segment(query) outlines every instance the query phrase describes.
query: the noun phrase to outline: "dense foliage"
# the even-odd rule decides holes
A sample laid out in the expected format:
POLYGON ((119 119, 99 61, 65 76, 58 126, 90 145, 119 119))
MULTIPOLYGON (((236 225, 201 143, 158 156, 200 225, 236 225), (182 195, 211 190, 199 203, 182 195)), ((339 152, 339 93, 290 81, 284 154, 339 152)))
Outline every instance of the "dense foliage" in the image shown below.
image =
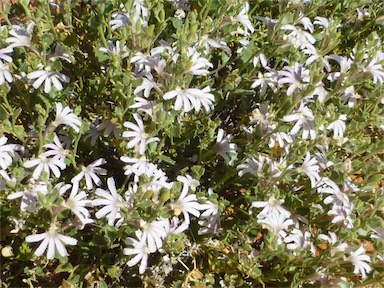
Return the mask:
POLYGON ((0 38, 0 147, 1 287, 153 287, 283 287, 349 287, 384 283, 384 190, 382 181, 384 169, 384 52, 384 10, 381 1, 353 0, 283 0, 279 1, 191 0, 112 0, 72 1, 20 0, 2 4, 0 38))

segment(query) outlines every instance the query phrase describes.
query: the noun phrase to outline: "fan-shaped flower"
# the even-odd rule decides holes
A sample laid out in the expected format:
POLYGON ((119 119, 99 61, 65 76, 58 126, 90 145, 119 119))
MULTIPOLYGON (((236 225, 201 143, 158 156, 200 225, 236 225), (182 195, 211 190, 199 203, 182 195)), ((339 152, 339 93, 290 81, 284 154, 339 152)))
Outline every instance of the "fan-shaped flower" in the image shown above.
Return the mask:
POLYGON ((63 110, 63 105, 60 103, 56 103, 56 115, 55 120, 49 125, 53 126, 53 130, 57 128, 58 126, 63 125, 69 126, 72 127, 77 133, 81 130, 79 128, 82 124, 79 118, 73 113, 72 114, 72 109, 70 109, 67 105, 63 110))
POLYGON ((309 83, 310 79, 310 77, 309 70, 305 69, 301 64, 297 63, 295 63, 293 68, 286 66, 283 69, 283 71, 278 72, 279 78, 278 83, 279 85, 286 84, 290 84, 290 85, 287 91, 287 96, 291 96, 294 92, 296 89, 301 90, 305 87, 305 83, 309 83))
POLYGON ((167 100, 172 99, 176 97, 176 100, 174 110, 180 110, 183 108, 184 112, 188 112, 194 109, 196 113, 200 111, 202 105, 207 113, 209 113, 213 106, 214 99, 214 95, 210 93, 210 87, 206 87, 201 90, 194 88, 185 89, 183 90, 179 89, 173 90, 164 94, 163 98, 167 100))
POLYGON ((136 125, 131 122, 126 122, 125 121, 124 126, 132 130, 124 132, 123 133, 123 137, 131 139, 128 143, 128 148, 132 148, 138 145, 139 143, 139 154, 144 155, 146 148, 147 145, 153 142, 159 141, 159 138, 155 137, 150 138, 149 134, 145 133, 144 124, 139 114, 134 114, 133 116, 137 124, 138 125, 136 125))
POLYGON ((27 78, 32 80, 34 79, 38 79, 34 81, 33 86, 35 89, 39 88, 44 81, 44 90, 45 94, 50 92, 52 88, 52 84, 53 84, 55 88, 59 91, 63 89, 61 82, 69 83, 70 78, 61 73, 57 72, 51 71, 49 69, 45 70, 41 70, 32 72, 27 75, 27 78))
POLYGON ((356 274, 361 274, 363 278, 366 278, 366 274, 370 272, 373 268, 367 263, 371 263, 371 258, 367 255, 365 253, 365 248, 362 246, 355 251, 350 253, 349 257, 345 257, 345 261, 351 262, 355 267, 353 272, 356 274))
POLYGON ((107 171, 106 169, 98 167, 107 163, 104 158, 100 158, 87 166, 82 166, 82 171, 73 178, 72 178, 71 182, 74 183, 79 183, 82 178, 86 178, 86 185, 88 190, 94 189, 93 188, 93 181, 97 186, 101 186, 101 181, 97 174, 102 175, 106 175, 107 171))
POLYGON ((44 170, 47 174, 48 180, 50 176, 50 171, 52 171, 56 178, 59 178, 61 174, 59 169, 64 170, 66 166, 66 164, 60 160, 56 158, 49 158, 44 155, 45 154, 41 154, 35 159, 29 160, 24 163, 24 167, 29 168, 36 166, 32 176, 34 179, 38 179, 44 170))
POLYGON ((42 241, 38 248, 36 249, 35 254, 37 256, 41 256, 47 249, 47 258, 52 260, 55 256, 55 250, 57 250, 59 254, 63 257, 67 256, 68 254, 64 244, 71 245, 76 245, 78 241, 74 238, 61 234, 57 232, 57 228, 53 223, 48 231, 43 233, 39 234, 30 235, 25 238, 26 242, 38 242, 42 241))
POLYGON ((105 217, 108 219, 108 223, 110 226, 114 226, 116 219, 122 218, 122 215, 119 213, 122 208, 126 206, 124 202, 123 197, 117 193, 114 179, 112 177, 107 179, 107 185, 109 190, 104 190, 97 187, 96 194, 97 195, 103 198, 93 200, 92 204, 95 206, 105 206, 96 213, 96 218, 101 219, 99 218, 105 217))
POLYGON ((141 261, 139 268, 139 273, 142 274, 145 272, 148 262, 148 256, 151 252, 149 248, 146 243, 145 239, 143 237, 142 233, 140 230, 136 231, 136 235, 137 239, 131 238, 132 237, 127 238, 127 243, 133 246, 133 248, 124 248, 123 253, 126 255, 137 255, 134 257, 129 261, 127 263, 128 266, 131 267, 135 265, 139 262, 141 261))

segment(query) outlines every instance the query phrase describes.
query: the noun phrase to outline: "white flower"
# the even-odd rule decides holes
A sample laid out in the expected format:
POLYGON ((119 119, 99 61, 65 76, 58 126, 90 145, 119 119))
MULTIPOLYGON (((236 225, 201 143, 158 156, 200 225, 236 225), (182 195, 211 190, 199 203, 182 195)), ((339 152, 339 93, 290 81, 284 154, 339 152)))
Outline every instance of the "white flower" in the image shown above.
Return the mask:
POLYGON ((259 107, 252 111, 252 115, 250 117, 250 124, 256 124, 259 126, 263 133, 270 133, 275 129, 275 125, 273 122, 273 117, 269 111, 269 106, 267 102, 265 102, 257 105, 259 107))
POLYGON ((139 273, 142 274, 145 272, 147 266, 148 260, 148 255, 151 253, 144 239, 140 230, 139 229, 136 233, 137 240, 133 238, 127 238, 127 243, 133 246, 133 248, 124 248, 123 253, 126 255, 137 255, 131 259, 131 260, 127 262, 128 266, 131 267, 135 265, 139 262, 141 261, 141 263, 139 267, 139 273))
POLYGON ((56 134, 54 137, 54 145, 53 143, 44 145, 45 148, 49 148, 52 150, 48 150, 43 153, 46 157, 53 156, 54 159, 57 159, 62 162, 65 163, 65 159, 67 154, 66 150, 63 148, 62 144, 56 134))
POLYGON ((290 132, 291 135, 296 135, 303 126, 302 140, 303 139, 308 139, 308 136, 310 136, 310 139, 313 140, 316 138, 316 132, 314 129, 314 117, 311 110, 307 107, 306 108, 305 104, 301 101, 300 106, 297 110, 297 111, 292 114, 285 116, 281 119, 285 122, 291 122, 296 121, 296 123, 290 132))
POLYGON ((42 241, 38 248, 37 248, 34 255, 41 256, 47 249, 47 258, 52 260, 55 256, 55 250, 57 249, 58 253, 63 257, 67 256, 68 254, 64 244, 71 245, 77 245, 77 240, 71 237, 63 235, 57 232, 56 225, 52 224, 48 231, 44 233, 27 236, 25 239, 28 242, 38 242, 42 241))
POLYGON ((196 113, 200 111, 202 105, 208 114, 213 107, 213 103, 215 99, 213 94, 209 93, 211 91, 209 87, 204 87, 206 88, 202 89, 191 88, 182 90, 180 89, 173 90, 164 94, 163 98, 167 100, 172 99, 176 97, 176 100, 174 110, 181 110, 183 107, 184 112, 188 112, 194 109, 196 113))
POLYGON ((36 89, 40 87, 43 82, 45 82, 44 87, 44 91, 45 93, 49 93, 51 91, 52 87, 52 82, 54 86, 59 91, 63 89, 61 82, 69 83, 70 78, 61 73, 57 72, 51 71, 47 68, 47 70, 41 70, 32 72, 27 75, 27 78, 32 80, 37 78, 38 79, 34 81, 33 86, 36 89))
POLYGON ((319 182, 321 178, 319 174, 320 168, 317 164, 318 164, 316 157, 311 157, 310 153, 308 152, 307 151, 304 161, 301 166, 296 169, 300 173, 305 173, 308 177, 310 179, 311 185, 312 188, 316 187, 317 183, 319 182))
POLYGON ((287 248, 291 250, 301 249, 306 250, 311 248, 311 244, 310 240, 311 236, 311 233, 307 231, 303 233, 301 230, 294 228, 296 229, 293 229, 290 235, 286 237, 285 236, 284 242, 287 243, 287 248))
POLYGON ((13 52, 13 48, 12 47, 8 47, 6 48, 0 49, 0 62, 2 64, 4 63, 1 60, 2 60, 6 61, 10 63, 13 61, 11 56, 10 56, 6 54, 11 53, 13 52))
POLYGON ((127 52, 127 48, 125 44, 122 48, 119 41, 116 41, 116 45, 114 45, 112 41, 108 40, 107 45, 108 43, 108 48, 103 47, 99 48, 99 51, 103 52, 109 55, 114 55, 120 58, 121 59, 123 59, 129 56, 129 52, 127 52))
POLYGON ((183 176, 179 175, 176 179, 177 179, 177 181, 181 182, 185 185, 183 185, 183 190, 181 191, 185 194, 188 193, 189 189, 191 189, 194 193, 196 190, 196 189, 200 184, 200 182, 198 180, 194 179, 189 175, 183 176))
POLYGON ((144 155, 146 148, 147 145, 153 142, 159 141, 159 137, 152 137, 151 139, 149 134, 145 133, 144 124, 139 114, 134 114, 133 116, 137 124, 137 125, 134 124, 130 122, 126 122, 125 121, 124 126, 132 130, 130 131, 123 132, 123 133, 122 137, 131 139, 128 143, 128 148, 132 148, 138 145, 139 143, 139 154, 144 155))
POLYGON ((343 79, 346 74, 350 68, 353 62, 353 60, 347 57, 344 57, 335 55, 331 55, 329 56, 325 56, 326 59, 331 59, 339 63, 340 67, 340 72, 333 72, 328 75, 327 79, 331 81, 334 81, 341 77, 343 79))
MULTIPOLYGON (((184 217, 184 221, 188 224, 190 223, 190 219, 189 214, 191 214, 197 217, 199 217, 200 213, 199 211, 200 207, 200 204, 196 201, 197 199, 195 194, 193 194, 187 195, 188 191, 188 189, 183 189, 182 193, 181 194, 176 202, 171 204, 172 209, 173 209, 176 216, 177 216, 181 213, 183 213, 184 217)), ((183 186, 186 187, 186 185, 183 186)))
POLYGON ((219 155, 223 157, 226 162, 229 162, 230 160, 229 156, 227 154, 237 155, 236 154, 236 144, 230 143, 232 136, 229 134, 224 137, 224 130, 220 128, 219 127, 215 146, 215 150, 219 155))
POLYGON ((246 2, 243 8, 237 16, 233 17, 231 15, 230 19, 233 22, 238 22, 242 24, 247 34, 248 30, 251 33, 255 32, 251 22, 250 21, 248 15, 249 8, 249 4, 250 3, 246 2))
MULTIPOLYGON (((67 208, 71 210, 78 218, 82 223, 89 223, 89 215, 90 215, 89 211, 84 207, 92 205, 92 201, 85 198, 89 195, 84 192, 85 191, 80 191, 80 194, 79 192, 79 188, 78 183, 75 183, 72 187, 72 189, 70 195, 65 201, 62 205, 67 208)), ((64 192, 61 191, 60 195, 63 195, 67 190, 67 188, 64 192)))
POLYGON ((270 163, 270 159, 264 156, 260 155, 259 154, 258 159, 253 158, 249 159, 249 158, 244 161, 246 162, 237 166, 237 169, 239 169, 238 175, 241 177, 246 173, 250 173, 254 175, 257 175, 261 173, 264 166, 264 164, 268 164, 270 163))
POLYGON ((380 228, 372 229, 372 231, 377 234, 375 234, 371 235, 371 238, 374 239, 384 240, 384 227, 378 227, 380 228))
POLYGON ((365 72, 370 73, 373 77, 373 84, 375 84, 378 82, 383 85, 384 81, 384 73, 383 66, 378 63, 382 61, 381 60, 379 57, 374 57, 371 61, 367 66, 363 67, 363 72, 365 72))
POLYGON ((356 92, 354 86, 350 86, 345 89, 341 98, 341 100, 348 100, 348 106, 352 108, 353 107, 354 107, 357 101, 357 99, 360 99, 361 97, 361 95, 356 92))
POLYGON ((279 245, 283 243, 283 239, 287 236, 285 229, 286 229, 290 226, 295 224, 294 223, 292 219, 287 218, 285 214, 282 214, 275 211, 272 211, 272 212, 265 215, 265 218, 259 219, 258 218, 257 223, 264 224, 268 230, 278 237, 278 242, 277 242, 279 245))
POLYGON ((187 55, 189 59, 188 66, 188 70, 184 71, 188 74, 197 75, 208 75, 209 73, 208 68, 213 68, 213 64, 209 62, 206 58, 202 57, 200 57, 200 53, 196 52, 195 49, 190 48, 187 50, 189 50, 187 55))
POLYGON ((317 41, 316 40, 311 33, 305 31, 300 28, 290 24, 288 24, 281 27, 282 30, 292 31, 287 35, 284 35, 283 39, 287 40, 289 42, 296 48, 300 47, 302 45, 308 43, 313 44, 317 41))
POLYGON ((33 29, 34 23, 32 22, 33 23, 29 24, 27 29, 25 31, 25 29, 21 27, 16 25, 14 26, 15 30, 8 31, 10 32, 8 33, 14 37, 9 37, 4 41, 7 43, 13 43, 7 47, 10 47, 8 48, 21 47, 31 47, 32 45, 31 41, 30 40, 30 33, 31 35, 33 29))
POLYGON ((36 209, 36 201, 39 197, 38 193, 44 194, 44 195, 48 193, 48 189, 46 184, 43 182, 39 182, 35 183, 34 179, 29 185, 25 186, 23 191, 19 191, 8 195, 7 199, 16 199, 22 197, 22 199, 20 209, 22 211, 34 212, 36 209))
MULTIPOLYGON (((320 234, 318 237, 319 239, 327 241, 330 244, 334 246, 335 246, 336 243, 338 243, 337 235, 333 232, 328 232, 329 236, 324 234, 320 234)), ((347 243, 343 242, 340 243, 340 244, 335 247, 332 247, 331 250, 331 256, 332 256, 339 252, 344 252, 349 246, 347 243)))
POLYGON ((171 233, 174 234, 179 234, 183 232, 187 229, 189 228, 189 224, 184 221, 183 223, 179 225, 179 218, 175 216, 171 218, 173 219, 168 219, 170 220, 166 222, 165 229, 167 235, 171 233))
POLYGON ((268 145, 271 148, 275 147, 276 143, 277 143, 279 147, 284 148, 286 152, 288 152, 288 148, 289 146, 293 141, 292 137, 288 134, 284 132, 276 132, 272 134, 271 133, 268 145))
POLYGON ((271 69, 267 69, 269 72, 264 73, 258 72, 258 76, 257 74, 258 79, 253 82, 251 86, 251 88, 255 88, 260 87, 260 96, 264 96, 266 92, 268 87, 275 93, 278 91, 277 85, 278 83, 278 73, 275 71, 271 69))
POLYGON ((156 251, 160 248, 162 247, 162 240, 166 237, 167 233, 165 229, 165 228, 168 224, 168 220, 165 220, 153 221, 149 223, 147 222, 142 220, 141 222, 141 226, 143 230, 143 232, 141 240, 145 241, 147 244, 150 252, 152 253, 156 251))
POLYGON ((350 253, 349 257, 345 257, 345 261, 351 262, 355 267, 353 272, 356 274, 361 274, 363 278, 366 278, 366 274, 370 272, 373 268, 367 263, 371 263, 371 258, 367 255, 365 253, 365 248, 362 246, 355 251, 350 253))
MULTIPOLYGON (((151 90, 156 87, 156 89, 159 89, 156 84, 152 77, 149 77, 149 80, 147 77, 143 77, 141 78, 142 82, 139 86, 138 85, 134 91, 135 96, 136 95, 143 94, 145 98, 148 98, 150 95, 151 90), (142 92, 143 91, 145 92, 142 92)), ((136 108, 132 106, 131 106, 131 108, 136 108)))
POLYGON ((117 193, 114 179, 112 177, 107 179, 107 185, 109 190, 104 190, 97 187, 96 194, 97 195, 103 198, 93 200, 92 204, 95 206, 105 206, 95 214, 97 219, 104 217, 108 218, 108 223, 110 226, 114 226, 115 220, 121 218, 120 210, 126 206, 124 202, 123 197, 117 193))
POLYGON ((310 77, 309 70, 305 69, 302 65, 296 62, 293 68, 286 66, 282 69, 285 71, 280 71, 278 72, 279 76, 278 84, 281 85, 286 84, 290 84, 290 85, 287 91, 287 96, 291 96, 294 92, 296 89, 301 90, 307 85, 302 83, 302 82, 309 83, 310 79, 310 77))
POLYGON ((333 137, 334 139, 339 138, 343 138, 344 133, 346 129, 346 125, 345 122, 347 119, 346 115, 344 114, 343 114, 339 116, 338 120, 336 120, 329 125, 328 124, 327 130, 333 130, 333 137))
POLYGON ((273 196, 272 196, 267 200, 269 201, 253 201, 250 208, 263 208, 263 209, 257 216, 258 219, 262 218, 267 217, 267 215, 273 212, 279 213, 285 215, 288 219, 291 215, 291 213, 283 206, 280 205, 284 203, 284 199, 277 199, 273 196))
POLYGON ((315 19, 313 23, 314 25, 318 25, 324 27, 322 28, 328 29, 330 22, 329 24, 329 19, 323 17, 317 16, 313 19, 315 19))
POLYGON ((60 103, 56 103, 56 115, 55 119, 51 124, 54 128, 54 129, 63 124, 72 127, 77 133, 81 130, 79 128, 82 124, 79 118, 73 113, 72 114, 72 109, 70 109, 67 105, 63 110, 63 105, 60 103))
POLYGON ((50 173, 51 169, 56 178, 59 178, 61 174, 59 169, 64 170, 66 166, 66 164, 58 159, 54 158, 47 158, 44 154, 40 154, 36 159, 29 160, 24 163, 24 167, 29 168, 36 166, 32 176, 34 179, 38 179, 44 170, 47 174, 48 180, 50 176, 50 173))
POLYGON ((107 163, 104 158, 101 158, 93 162, 86 167, 82 165, 82 171, 73 178, 72 178, 71 182, 74 183, 79 183, 81 179, 85 177, 87 189, 89 190, 93 189, 93 185, 92 182, 94 182, 97 186, 101 186, 101 181, 97 174, 102 175, 106 175, 107 171, 106 169, 98 167, 107 163))
POLYGON ((5 136, 1 136, 3 137, 0 137, 0 168, 4 170, 6 169, 12 164, 13 158, 17 158, 19 157, 17 153, 15 152, 22 149, 22 146, 15 144, 6 144, 8 140, 9 139, 5 136))
POLYGON ((144 174, 148 175, 150 173, 148 173, 151 169, 150 165, 156 165, 149 162, 145 159, 145 157, 138 158, 134 158, 125 156, 123 156, 119 159, 124 162, 129 164, 125 166, 124 165, 125 175, 130 175, 133 173, 138 176, 144 174))
POLYGON ((1 85, 7 82, 9 83, 13 82, 13 78, 11 73, 10 73, 8 65, 3 64, 0 60, 0 85, 1 85))
MULTIPOLYGON (((221 227, 220 214, 220 208, 218 203, 214 203, 208 200, 203 204, 200 204, 200 210, 205 212, 201 212, 200 219, 202 219, 198 222, 201 227, 198 232, 199 235, 217 233, 218 229, 221 227)), ((210 195, 214 192, 213 191, 210 187, 208 190, 208 194, 210 195)))
POLYGON ((112 19, 109 23, 111 25, 112 31, 124 26, 127 26, 130 17, 129 13, 120 12, 116 12, 112 14, 113 21, 112 19))

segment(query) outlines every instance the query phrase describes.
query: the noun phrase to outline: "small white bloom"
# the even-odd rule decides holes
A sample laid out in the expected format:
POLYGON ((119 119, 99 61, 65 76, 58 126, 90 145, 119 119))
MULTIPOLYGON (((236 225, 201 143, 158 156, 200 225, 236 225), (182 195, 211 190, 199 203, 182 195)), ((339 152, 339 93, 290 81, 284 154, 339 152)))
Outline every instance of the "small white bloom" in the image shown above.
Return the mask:
POLYGON ((3 60, 9 63, 13 63, 11 62, 13 61, 11 56, 7 55, 8 54, 13 52, 13 48, 12 47, 8 47, 6 48, 0 49, 0 63, 4 64, 3 63, 1 60, 3 60))
POLYGON ((143 232, 141 240, 145 242, 148 246, 150 252, 153 253, 162 247, 162 240, 166 237, 167 233, 165 229, 169 223, 168 224, 168 220, 162 220, 154 221, 150 222, 150 223, 142 220, 141 222, 141 226, 143 230, 143 232))
POLYGON ((131 122, 126 122, 125 121, 124 126, 132 130, 124 132, 123 133, 122 137, 131 139, 128 143, 128 148, 132 148, 139 145, 139 154, 144 155, 146 148, 147 145, 153 142, 159 141, 159 137, 152 137, 151 139, 149 134, 145 133, 144 124, 142 119, 139 114, 134 114, 133 116, 137 124, 138 125, 136 125, 131 122))
POLYGON ((130 17, 129 13, 120 12, 116 12, 112 14, 112 18, 113 18, 109 23, 113 31, 121 27, 129 25, 128 24, 128 22, 130 17))
POLYGON ((301 64, 297 63, 295 63, 293 68, 286 66, 282 69, 284 70, 278 72, 279 76, 278 84, 281 85, 286 84, 290 84, 290 85, 287 91, 287 96, 291 96, 294 92, 296 90, 303 90, 303 88, 307 85, 304 83, 309 83, 310 79, 310 77, 309 70, 305 69, 301 64))
POLYGON ((0 85, 1 85, 7 82, 10 83, 14 82, 13 81, 13 78, 11 72, 10 74, 9 68, 7 64, 3 64, 0 60, 0 85))
POLYGON ((373 268, 367 263, 371 263, 371 258, 367 255, 365 253, 365 248, 362 246, 355 251, 350 253, 349 257, 345 257, 345 261, 348 261, 352 263, 355 267, 353 272, 356 274, 361 274, 363 278, 366 278, 366 274, 370 272, 373 268))
MULTIPOLYGON (((172 209, 173 209, 176 216, 177 216, 181 213, 183 213, 184 217, 184 221, 188 224, 190 223, 190 219, 189 214, 191 214, 199 218, 200 212, 199 213, 200 205, 197 201, 196 195, 194 194, 187 195, 188 191, 187 189, 183 189, 182 193, 181 194, 176 202, 171 204, 172 209)), ((186 186, 185 184, 184 187, 186 186)))
POLYGON ((214 148, 217 153, 221 156, 223 157, 226 162, 229 162, 230 160, 229 156, 226 154, 232 155, 236 155, 236 144, 230 143, 232 136, 229 134, 224 137, 224 130, 220 128, 219 128, 215 146, 214 148))
POLYGON ((32 72, 27 75, 27 78, 32 80, 37 78, 38 79, 34 81, 33 86, 36 89, 40 87, 43 82, 45 83, 44 86, 44 90, 45 94, 50 92, 52 88, 52 84, 53 84, 55 88, 59 91, 63 89, 61 82, 69 83, 70 78, 61 73, 57 72, 51 71, 48 69, 46 70, 41 70, 32 72))
POLYGON ((171 233, 174 234, 179 234, 183 232, 189 228, 189 224, 184 221, 179 226, 179 218, 175 216, 168 220, 164 230, 166 231, 167 235, 171 233))
MULTIPOLYGON (((87 224, 85 223, 90 223, 90 222, 86 220, 90 220, 89 217, 90 213, 86 207, 91 206, 92 202, 92 201, 85 198, 89 195, 84 192, 85 191, 80 191, 80 194, 79 192, 79 188, 78 183, 75 183, 72 187, 72 189, 70 195, 65 201, 62 205, 67 208, 71 210, 78 218, 82 223, 87 224)), ((67 190, 66 188, 65 191, 61 191, 60 195, 63 195, 67 190)))
POLYGON ((243 8, 237 16, 233 17, 231 15, 231 19, 229 19, 233 22, 238 22, 242 24, 247 34, 248 30, 251 33, 255 32, 254 31, 254 28, 252 24, 249 19, 248 15, 249 9, 249 4, 250 3, 246 2, 243 8))
POLYGON ((345 114, 341 114, 338 119, 333 122, 329 125, 328 124, 327 130, 333 130, 333 138, 335 139, 339 138, 343 138, 344 133, 346 129, 346 125, 345 122, 347 120, 347 116, 345 114))
POLYGON ((5 41, 6 43, 10 43, 12 44, 7 47, 11 48, 18 47, 31 47, 32 45, 30 38, 34 24, 33 22, 27 27, 29 28, 25 29, 19 26, 15 25, 13 30, 9 31, 10 32, 8 33, 14 37, 8 37, 5 41))
MULTIPOLYGON (((200 221, 198 222, 201 227, 198 232, 199 235, 210 234, 215 234, 221 226, 220 213, 220 208, 218 203, 214 203, 208 200, 203 204, 200 204, 200 210, 203 211, 200 216, 200 221)), ((211 188, 208 189, 208 194, 212 194, 213 192, 211 188)))
POLYGON ((34 179, 38 179, 44 170, 47 174, 48 180, 50 176, 50 171, 52 171, 55 177, 58 178, 61 176, 60 169, 63 170, 66 168, 66 164, 60 160, 56 158, 47 158, 44 154, 40 154, 36 159, 29 160, 24 163, 24 167, 29 168, 36 166, 32 176, 34 179))
POLYGON ((208 68, 213 68, 213 64, 209 62, 206 58, 202 57, 200 57, 200 53, 196 52, 195 49, 190 48, 187 50, 189 50, 187 55, 189 59, 188 67, 191 67, 184 71, 188 74, 195 75, 208 75, 209 73, 208 68))
POLYGON ((127 238, 127 243, 133 246, 133 248, 124 248, 123 253, 126 255, 137 255, 131 259, 131 260, 127 262, 128 266, 131 267, 135 265, 139 262, 141 261, 139 268, 139 273, 142 274, 144 273, 147 267, 148 261, 148 256, 151 252, 146 243, 140 230, 138 230, 137 232, 136 230, 136 235, 137 239, 131 238, 127 238))
POLYGON ((180 89, 173 90, 164 94, 163 98, 167 100, 172 99, 176 97, 176 100, 174 110, 181 110, 183 107, 184 112, 188 112, 194 109, 196 113, 200 111, 202 105, 208 114, 213 107, 213 103, 215 100, 214 95, 210 93, 210 87, 206 87, 202 89, 191 88, 182 90, 180 89))
POLYGON ((319 235, 318 238, 326 241, 333 246, 331 249, 331 256, 332 256, 339 252, 344 252, 349 246, 348 244, 344 242, 338 243, 340 241, 338 241, 336 233, 332 232, 328 232, 328 235, 322 234, 319 235), (335 245, 338 244, 337 246, 335 245))
POLYGON ((377 234, 375 234, 371 235, 371 238, 374 239, 384 240, 384 228, 382 227, 378 227, 380 228, 372 229, 372 231, 377 234))
POLYGON ((303 128, 302 139, 308 139, 308 135, 312 141, 316 138, 316 132, 314 128, 314 117, 312 111, 307 107, 305 105, 302 101, 299 108, 292 114, 285 116, 281 119, 285 122, 291 122, 296 121, 296 123, 290 132, 291 135, 296 135, 299 131, 302 127, 303 128))
POLYGON ((101 181, 97 174, 101 175, 105 175, 107 174, 107 170, 103 168, 97 167, 107 163, 104 158, 100 158, 87 166, 82 166, 82 171, 73 178, 72 178, 71 182, 74 183, 79 183, 81 179, 85 178, 86 180, 86 185, 88 190, 94 189, 93 188, 93 181, 97 186, 101 186, 101 181))
POLYGON ((189 175, 183 176, 179 175, 176 179, 180 182, 183 183, 183 189, 182 191, 185 195, 190 190, 193 192, 195 192, 197 187, 201 184, 200 183, 198 180, 194 179, 189 175))
POLYGON ((123 59, 129 56, 129 51, 128 53, 127 49, 126 45, 125 45, 121 47, 120 42, 121 41, 116 41, 116 45, 114 45, 112 41, 108 40, 107 45, 108 43, 108 48, 103 47, 99 48, 99 51, 103 52, 109 55, 114 55, 120 58, 121 59, 123 59))
POLYGON ((44 145, 45 148, 49 148, 50 150, 45 151, 43 154, 47 157, 53 156, 54 159, 57 159, 62 162, 65 163, 65 159, 67 154, 66 150, 63 148, 62 144, 56 134, 54 137, 54 143, 52 143, 44 145))
POLYGON ((0 137, 0 168, 4 170, 6 170, 12 163, 14 158, 19 158, 19 156, 16 151, 18 151, 22 150, 22 146, 15 144, 6 144, 8 140, 9 139, 5 136, 1 136, 3 137, 0 137))
POLYGON ((269 201, 255 201, 251 203, 251 205, 250 209, 253 208, 263 208, 263 209, 257 216, 258 219, 262 218, 267 217, 267 215, 273 212, 279 213, 285 215, 288 219, 291 215, 291 213, 283 206, 280 205, 284 203, 284 199, 276 199, 273 195, 267 200, 269 201))
POLYGON ((38 193, 45 195, 48 193, 48 189, 46 184, 43 182, 37 182, 36 184, 34 180, 32 180, 31 183, 26 186, 24 186, 24 190, 23 191, 19 191, 8 195, 7 199, 16 199, 22 197, 21 205, 20 206, 20 210, 23 211, 34 212, 36 209, 36 202, 39 197, 38 193))
POLYGON ((270 163, 270 159, 264 156, 260 155, 259 154, 258 159, 253 158, 247 159, 246 158, 245 163, 244 163, 237 166, 237 169, 239 169, 238 175, 241 177, 246 173, 250 173, 254 175, 257 175, 261 173, 265 164, 269 164, 270 163))
POLYGON ((95 214, 97 219, 104 217, 108 218, 108 223, 111 227, 115 225, 115 220, 122 218, 121 214, 119 213, 121 209, 125 207, 127 203, 124 203, 123 197, 117 193, 114 179, 112 177, 107 179, 107 185, 109 190, 105 190, 98 188, 96 190, 96 195, 100 196, 101 198, 93 200, 92 203, 95 206, 105 206, 95 214))
POLYGON ((286 237, 285 236, 284 242, 287 243, 287 247, 288 249, 293 250, 300 249, 307 250, 311 249, 311 244, 310 240, 311 236, 311 233, 307 231, 303 233, 301 230, 294 228, 296 229, 293 229, 290 235, 286 237))
POLYGON ((57 250, 59 254, 63 257, 67 256, 68 254, 64 244, 71 245, 76 245, 78 241, 74 238, 61 234, 57 232, 57 228, 53 223, 48 231, 40 234, 30 235, 25 238, 26 242, 38 242, 42 241, 38 248, 36 249, 35 254, 37 256, 41 256, 47 249, 47 258, 52 260, 55 256, 55 250, 57 250))
POLYGON ((54 129, 63 124, 72 127, 77 133, 81 130, 79 128, 82 124, 79 118, 73 113, 72 114, 72 109, 70 109, 67 105, 63 110, 63 105, 60 103, 56 103, 56 115, 55 119, 51 124, 54 128, 54 129))
POLYGON ((120 133, 120 129, 117 124, 114 123, 110 120, 106 120, 96 126, 96 129, 101 132, 102 131, 104 130, 103 135, 104 137, 108 137, 113 131, 114 136, 116 139, 119 138, 120 133))
POLYGON ((277 241, 280 246, 283 242, 283 240, 287 235, 285 229, 294 224, 293 220, 288 218, 285 214, 282 214, 275 211, 272 211, 272 212, 265 215, 265 218, 258 219, 257 222, 260 224, 264 224, 267 229, 271 232, 278 237, 277 241))
POLYGON ((313 188, 315 188, 317 184, 320 180, 321 178, 319 174, 320 168, 317 164, 318 164, 317 159, 314 157, 311 158, 311 156, 309 152, 307 152, 304 161, 301 166, 296 169, 300 173, 305 173, 308 177, 310 180, 312 189, 313 188))

